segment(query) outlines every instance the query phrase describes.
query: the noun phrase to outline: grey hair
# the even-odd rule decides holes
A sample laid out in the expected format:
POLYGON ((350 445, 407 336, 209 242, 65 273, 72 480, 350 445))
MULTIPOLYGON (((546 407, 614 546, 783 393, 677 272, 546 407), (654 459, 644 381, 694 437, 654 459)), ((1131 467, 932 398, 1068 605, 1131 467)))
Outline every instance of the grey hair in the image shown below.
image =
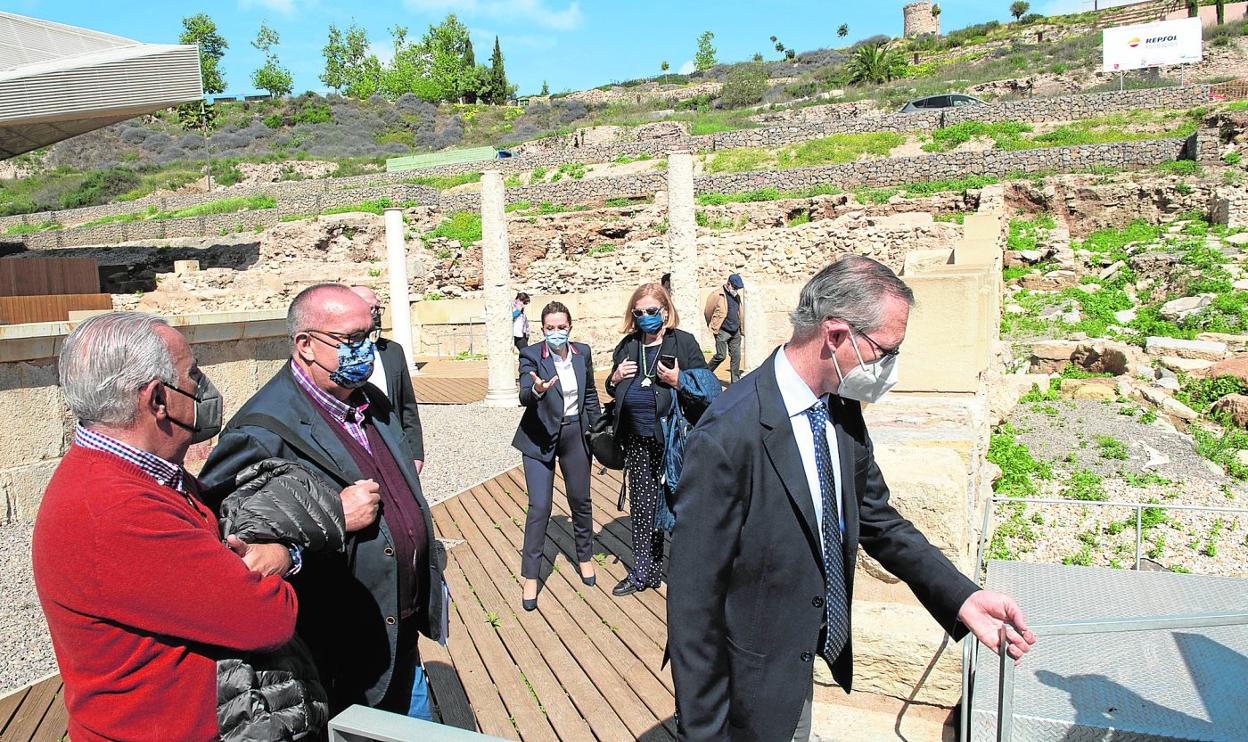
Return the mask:
POLYGON ((293 341, 296 335, 311 329, 316 329, 314 325, 317 318, 317 312, 313 302, 316 294, 328 290, 334 290, 348 293, 354 297, 354 292, 344 285, 333 283, 320 283, 305 288, 293 299, 288 309, 287 318, 288 337, 293 341))
POLYGON ((84 424, 96 423, 123 426, 134 422, 138 412, 137 391, 154 379, 176 385, 175 369, 167 342, 155 330, 159 327, 170 327, 164 319, 150 314, 135 312, 114 312, 92 317, 78 325, 67 337, 59 355, 59 382, 70 410, 84 424))
POLYGON ((912 307, 914 303, 914 293, 890 268, 872 259, 857 255, 849 254, 828 265, 808 281, 802 290, 797 308, 789 315, 796 335, 805 336, 815 331, 824 320, 835 317, 843 320, 860 331, 869 332, 879 328, 884 322, 881 300, 888 295, 902 300, 912 307))

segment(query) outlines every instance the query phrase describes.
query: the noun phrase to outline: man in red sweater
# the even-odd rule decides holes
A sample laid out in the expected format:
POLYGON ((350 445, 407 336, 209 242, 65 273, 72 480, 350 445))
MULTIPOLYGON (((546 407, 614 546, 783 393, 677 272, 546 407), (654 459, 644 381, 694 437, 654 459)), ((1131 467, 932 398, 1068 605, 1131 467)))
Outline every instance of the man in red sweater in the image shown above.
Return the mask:
POLYGON ((194 497, 198 484, 181 466, 190 444, 215 436, 221 422, 221 396, 199 370, 186 340, 162 319, 141 313, 119 312, 90 318, 68 335, 59 358, 60 383, 70 409, 79 420, 75 438, 47 487, 36 521, 33 542, 34 577, 63 678, 72 740, 211 740, 218 737, 216 663, 219 656, 279 647, 293 636, 297 607, 293 588, 280 577, 291 568, 292 556, 282 544, 249 545, 231 538, 230 549, 221 543, 216 517, 194 497))

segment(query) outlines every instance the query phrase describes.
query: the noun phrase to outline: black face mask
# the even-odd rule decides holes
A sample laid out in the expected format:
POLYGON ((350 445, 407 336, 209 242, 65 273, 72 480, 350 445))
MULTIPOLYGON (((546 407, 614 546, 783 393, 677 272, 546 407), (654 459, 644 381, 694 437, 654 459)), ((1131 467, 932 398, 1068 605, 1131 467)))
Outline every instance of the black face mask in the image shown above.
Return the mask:
POLYGON ((191 380, 196 383, 196 394, 193 395, 173 385, 162 382, 164 386, 195 401, 195 416, 192 424, 187 424, 170 416, 169 420, 176 425, 192 433, 191 444, 208 441, 221 431, 223 416, 223 401, 220 393, 208 378, 197 367, 189 375, 191 380))

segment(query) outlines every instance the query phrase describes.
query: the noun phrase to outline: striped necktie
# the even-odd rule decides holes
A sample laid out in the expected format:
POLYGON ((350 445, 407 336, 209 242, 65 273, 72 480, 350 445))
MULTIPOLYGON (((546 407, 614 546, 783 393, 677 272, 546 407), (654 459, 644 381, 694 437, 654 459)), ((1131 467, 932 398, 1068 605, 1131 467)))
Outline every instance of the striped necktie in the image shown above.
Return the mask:
POLYGON ((805 411, 813 436, 822 505, 822 548, 825 585, 826 630, 824 643, 819 653, 831 667, 847 643, 849 633, 849 620, 839 515, 835 490, 835 482, 826 431, 829 416, 824 402, 821 400, 805 411))

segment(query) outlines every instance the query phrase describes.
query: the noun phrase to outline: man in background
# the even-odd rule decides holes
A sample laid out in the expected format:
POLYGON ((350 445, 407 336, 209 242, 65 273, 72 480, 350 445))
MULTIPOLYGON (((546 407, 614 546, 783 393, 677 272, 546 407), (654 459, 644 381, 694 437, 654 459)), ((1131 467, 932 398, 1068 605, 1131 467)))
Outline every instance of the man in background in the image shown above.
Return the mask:
POLYGON ((382 307, 374 291, 367 287, 358 285, 350 288, 354 293, 365 301, 368 305, 373 324, 372 337, 374 344, 374 366, 369 382, 388 397, 398 417, 399 424, 403 431, 403 443, 408 449, 418 474, 422 471, 425 457, 420 415, 403 347, 398 343, 381 336, 382 307))
POLYGON ((744 287, 742 278, 734 273, 729 276, 725 283, 708 297, 704 310, 705 319, 708 327, 715 338, 716 352, 707 366, 713 373, 726 357, 730 357, 730 381, 734 383, 740 379, 740 353, 741 339, 744 334, 744 322, 740 293, 744 287))

